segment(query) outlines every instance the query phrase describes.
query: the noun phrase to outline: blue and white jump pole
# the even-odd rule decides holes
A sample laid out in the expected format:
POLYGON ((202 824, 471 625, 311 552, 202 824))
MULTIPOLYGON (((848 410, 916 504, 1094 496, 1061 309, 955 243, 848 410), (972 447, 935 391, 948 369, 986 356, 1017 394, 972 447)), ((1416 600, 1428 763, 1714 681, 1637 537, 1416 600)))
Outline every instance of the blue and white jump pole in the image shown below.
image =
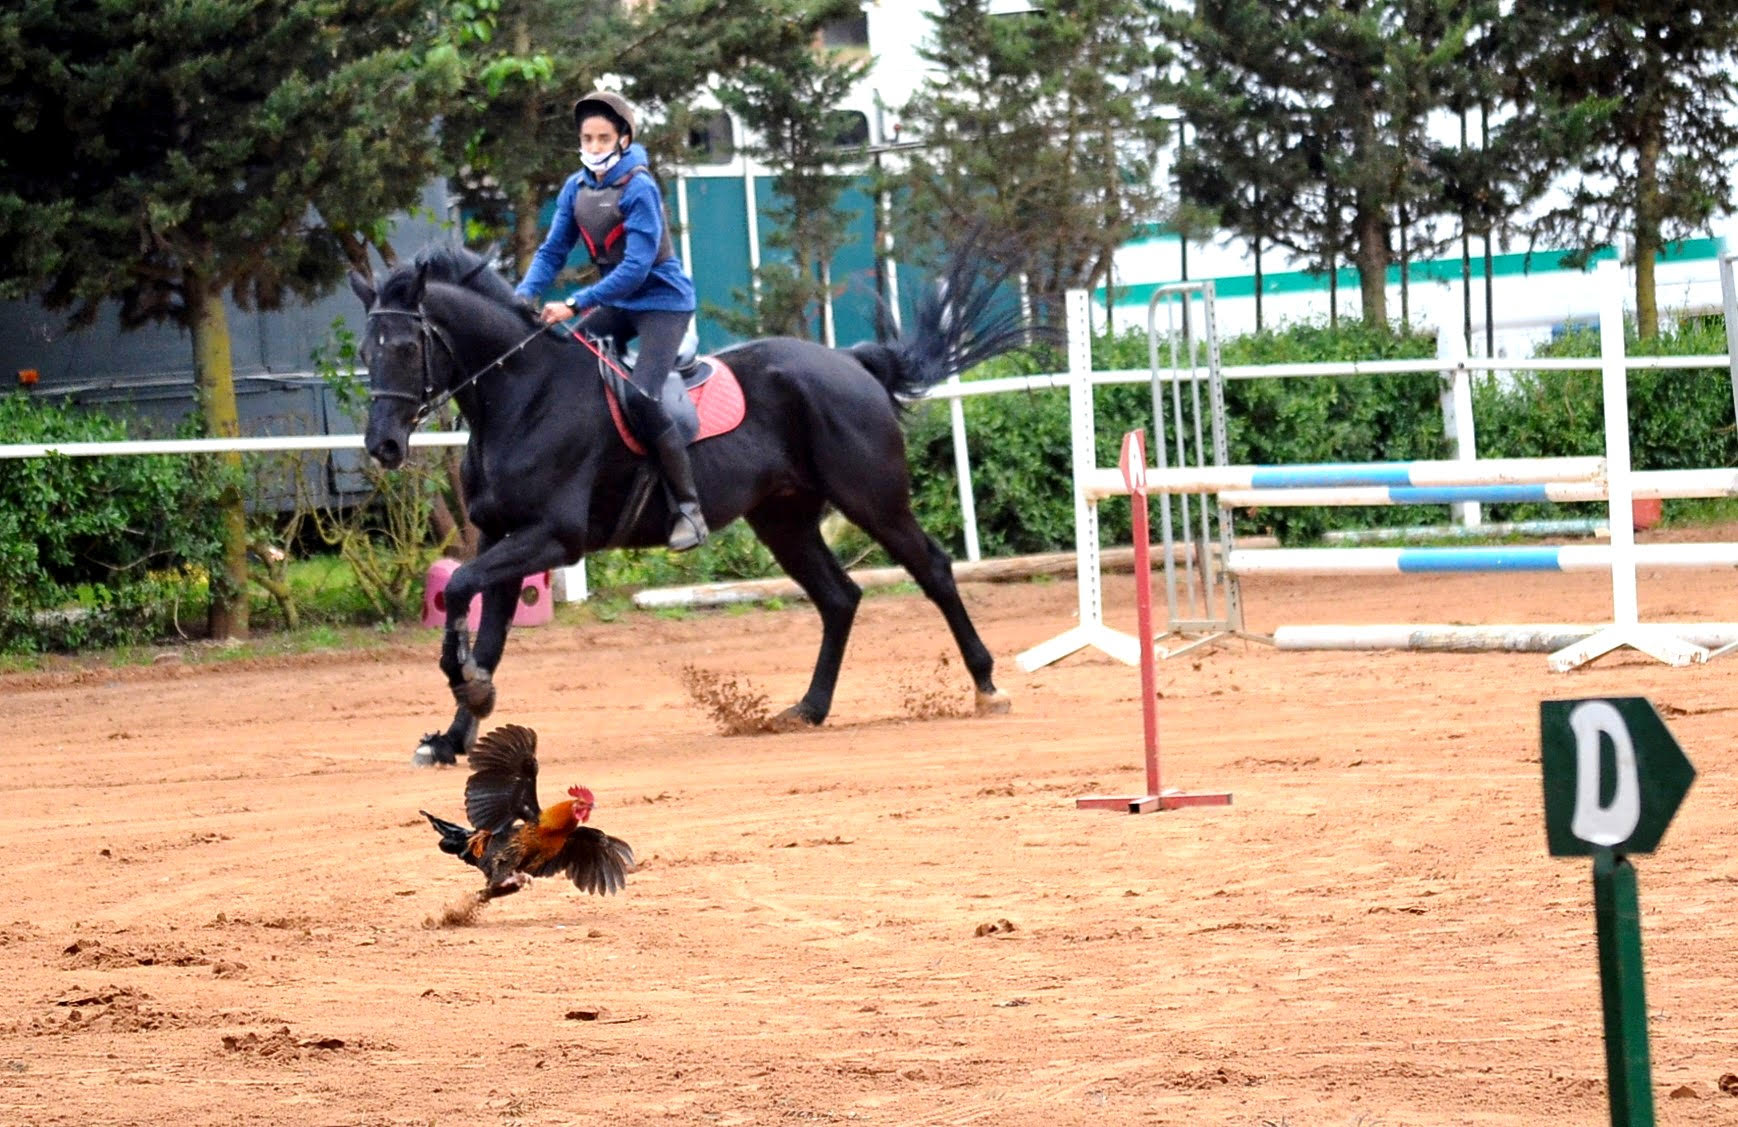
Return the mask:
MULTIPOLYGON (((1558 503, 1608 501, 1608 492, 1602 480, 1584 481, 1556 481, 1531 484, 1494 484, 1451 486, 1380 485, 1235 489, 1221 491, 1220 501, 1230 507, 1381 506, 1477 502, 1499 504, 1535 502, 1558 503)), ((1738 471, 1728 469, 1637 471, 1631 473, 1633 499, 1699 498, 1738 495, 1738 471)))
MULTIPOLYGON (((1618 562, 1617 549, 1610 545, 1573 545, 1569 546, 1513 546, 1450 548, 1357 548, 1238 550, 1231 553, 1230 570, 1240 575, 1318 575, 1501 572, 1569 572, 1609 570, 1618 562)), ((1738 544, 1673 544, 1631 545, 1631 558, 1636 565, 1660 568, 1699 568, 1738 567, 1738 544)))

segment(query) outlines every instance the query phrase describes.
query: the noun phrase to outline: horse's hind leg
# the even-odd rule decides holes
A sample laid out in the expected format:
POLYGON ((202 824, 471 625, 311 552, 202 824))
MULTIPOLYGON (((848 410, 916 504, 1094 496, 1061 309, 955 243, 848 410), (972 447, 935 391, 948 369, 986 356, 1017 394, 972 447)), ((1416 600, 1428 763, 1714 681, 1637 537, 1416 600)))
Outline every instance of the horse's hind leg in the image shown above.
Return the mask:
POLYGON ((903 489, 896 496, 889 487, 877 499, 843 496, 833 499, 843 513, 885 548, 891 557, 910 573, 928 598, 940 609, 952 633, 976 689, 976 710, 980 715, 1008 712, 1012 699, 996 687, 992 678, 994 659, 977 632, 960 597, 952 572, 952 561, 943 548, 918 525, 903 489))
POLYGON ((798 703, 785 711, 773 723, 782 728, 821 724, 829 714, 842 659, 861 594, 822 537, 819 527, 820 498, 794 498, 774 498, 746 515, 747 521, 785 571, 802 588, 818 610, 822 623, 822 641, 808 690, 798 703))

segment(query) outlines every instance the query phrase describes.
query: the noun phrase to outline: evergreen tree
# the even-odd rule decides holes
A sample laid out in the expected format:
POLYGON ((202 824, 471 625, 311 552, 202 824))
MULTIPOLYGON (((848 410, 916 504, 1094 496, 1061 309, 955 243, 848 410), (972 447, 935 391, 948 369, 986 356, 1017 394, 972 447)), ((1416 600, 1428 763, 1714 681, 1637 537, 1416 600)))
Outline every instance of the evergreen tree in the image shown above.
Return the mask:
POLYGON ((838 204, 848 182, 834 168, 846 156, 840 139, 845 120, 838 107, 869 69, 868 58, 853 58, 816 46, 812 29, 819 21, 849 15, 859 8, 857 0, 824 0, 810 5, 803 20, 786 22, 775 39, 763 43, 760 58, 747 62, 720 85, 719 98, 755 136, 747 150, 774 171, 773 188, 779 202, 767 214, 774 224, 766 241, 789 252, 791 260, 762 265, 748 317, 723 315, 725 326, 744 335, 787 335, 810 337, 830 295, 830 262, 845 240, 852 214, 838 204))
POLYGON ((1423 218, 1417 205, 1429 197, 1421 186, 1434 147, 1423 127, 1449 74, 1463 65, 1466 20, 1451 0, 1380 0, 1352 5, 1326 0, 1204 0, 1191 12, 1173 11, 1165 25, 1182 50, 1185 71, 1176 96, 1196 134, 1196 157, 1184 174, 1183 189, 1197 203, 1219 209, 1228 228, 1250 239, 1276 242, 1302 253, 1312 268, 1332 272, 1346 256, 1358 267, 1364 319, 1378 325, 1387 322, 1386 273, 1394 258, 1394 229, 1404 210, 1407 231, 1423 218))
POLYGON ((940 0, 930 18, 933 32, 920 53, 938 72, 901 111, 902 139, 918 142, 904 171, 893 176, 907 239, 929 244, 965 229, 980 230, 987 246, 1004 246, 1020 258, 1032 296, 1042 303, 1057 301, 1067 289, 1091 286, 1107 278, 1114 251, 1142 224, 1157 219, 1164 198, 1154 174, 1159 150, 1170 132, 1158 100, 1170 55, 1158 36, 1163 0, 1080 0, 1018 15, 990 15, 983 0, 940 0))
POLYGON ((1570 168, 1572 181, 1561 201, 1534 224, 1535 237, 1549 244, 1572 247, 1581 260, 1627 233, 1636 272, 1638 330, 1648 338, 1659 331, 1653 269, 1664 244, 1707 228, 1714 215, 1731 210, 1733 186, 1729 166, 1738 138, 1732 117, 1738 82, 1733 66, 1738 40, 1738 2, 1680 3, 1673 0, 1641 0, 1619 5, 1571 0, 1516 0, 1510 20, 1513 33, 1508 67, 1528 78, 1510 134, 1516 147, 1543 175, 1570 168))
POLYGON ((511 256, 523 272, 541 241, 540 209, 577 166, 575 126, 571 118, 572 102, 597 85, 598 76, 609 70, 608 49, 621 46, 629 28, 613 0, 498 0, 468 34, 464 87, 441 124, 441 145, 453 192, 473 227, 466 235, 474 242, 506 234, 511 256))
MULTIPOLYGON (((87 322, 104 299, 119 298, 124 325, 169 318, 191 331, 199 402, 206 434, 233 437, 238 431, 224 293, 246 306, 272 307, 288 295, 311 296, 327 290, 349 263, 345 246, 377 229, 383 217, 411 205, 433 169, 428 122, 456 68, 452 48, 428 52, 438 14, 429 0, 197 0, 172 6, 139 0, 24 0, 0 13, 0 296, 37 296, 87 322)), ((247 628, 245 518, 238 488, 225 497, 225 574, 214 576, 210 623, 214 637, 243 635, 247 628)))
POLYGON ((1429 154, 1429 199, 1437 212, 1450 218, 1452 232, 1439 248, 1457 242, 1462 261, 1463 329, 1469 348, 1472 344, 1473 302, 1472 236, 1479 237, 1482 247, 1487 354, 1494 346, 1494 299, 1491 275, 1493 241, 1510 236, 1518 214, 1536 199, 1546 180, 1528 167, 1531 157, 1516 151, 1514 133, 1490 128, 1493 114, 1506 113, 1529 86, 1527 78, 1509 67, 1506 60, 1512 28, 1497 0, 1459 0, 1448 6, 1457 25, 1466 28, 1465 65, 1443 74, 1438 101, 1456 118, 1457 142, 1435 146, 1429 154))

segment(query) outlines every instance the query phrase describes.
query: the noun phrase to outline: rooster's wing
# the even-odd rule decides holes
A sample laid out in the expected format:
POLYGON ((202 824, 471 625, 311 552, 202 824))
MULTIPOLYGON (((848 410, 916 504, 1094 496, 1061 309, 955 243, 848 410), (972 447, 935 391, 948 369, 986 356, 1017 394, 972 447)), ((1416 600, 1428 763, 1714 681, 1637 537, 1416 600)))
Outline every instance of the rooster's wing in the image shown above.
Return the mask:
POLYGON ((536 824, 540 814, 536 793, 537 760, 535 731, 516 725, 504 725, 479 738, 467 756, 472 772, 466 784, 465 801, 467 816, 475 828, 503 834, 518 818, 536 824))
POLYGON ((562 849, 534 869, 525 870, 538 877, 565 873, 580 890, 600 895, 614 893, 625 887, 627 874, 633 870, 636 863, 631 847, 624 841, 589 826, 578 826, 569 834, 562 849))

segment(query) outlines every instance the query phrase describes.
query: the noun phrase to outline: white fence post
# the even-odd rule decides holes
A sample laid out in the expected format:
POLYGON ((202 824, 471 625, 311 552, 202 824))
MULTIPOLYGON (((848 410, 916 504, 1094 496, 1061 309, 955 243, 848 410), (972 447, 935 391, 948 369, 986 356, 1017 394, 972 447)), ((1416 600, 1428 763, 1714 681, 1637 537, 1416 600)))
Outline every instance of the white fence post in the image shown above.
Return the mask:
MULTIPOLYGON (((972 475, 963 408, 963 400, 956 396, 950 400, 949 410, 951 418, 953 450, 957 476, 966 558, 976 563, 980 558, 980 545, 977 527, 972 475)), ((957 375, 947 381, 950 386, 957 387, 961 381, 957 375)))
POLYGON ((1613 625, 1576 644, 1553 653, 1546 664, 1554 671, 1566 672, 1626 645, 1674 666, 1709 660, 1709 651, 1680 638, 1674 625, 1649 629, 1639 625, 1638 615, 1627 369, 1623 319, 1625 275, 1615 258, 1600 262, 1597 271, 1600 287, 1600 328, 1606 473, 1610 531, 1610 567, 1613 595, 1613 625))
POLYGON ((583 559, 574 565, 554 569, 552 576, 552 596, 559 602, 580 602, 587 601, 589 597, 588 577, 586 567, 586 561, 583 559))
MULTIPOLYGON (((1464 362, 1468 356, 1462 334, 1440 326, 1437 333, 1437 356, 1443 363, 1440 399, 1445 431, 1450 440, 1454 459, 1471 462, 1477 458, 1470 371, 1464 362)), ((1451 505, 1454 521, 1466 528, 1478 527, 1482 522, 1482 508, 1478 502, 1462 502, 1451 505)))
POLYGON ((1727 339, 1730 376, 1732 384, 1735 410, 1738 410, 1738 286, 1734 286, 1733 261, 1738 255, 1722 251, 1718 259, 1723 301, 1725 330, 1727 339))
POLYGON ((1085 290, 1069 290, 1065 296, 1071 432, 1071 485, 1075 515, 1077 563, 1078 622, 1073 628, 1016 656, 1017 665, 1028 673, 1092 645, 1126 664, 1135 665, 1139 662, 1139 641, 1130 635, 1109 628, 1103 624, 1099 530, 1096 497, 1089 496, 1086 486, 1096 470, 1095 424, 1089 301, 1085 290))

